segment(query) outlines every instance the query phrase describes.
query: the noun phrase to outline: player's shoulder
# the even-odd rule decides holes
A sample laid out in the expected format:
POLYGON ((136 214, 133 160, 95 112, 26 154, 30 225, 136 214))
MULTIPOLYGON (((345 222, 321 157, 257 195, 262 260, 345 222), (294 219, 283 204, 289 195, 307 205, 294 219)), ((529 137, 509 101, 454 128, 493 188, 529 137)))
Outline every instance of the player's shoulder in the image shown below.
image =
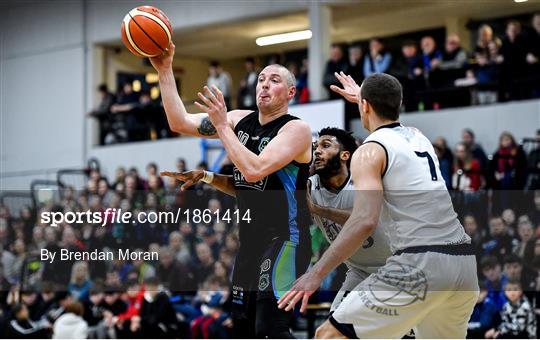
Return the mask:
POLYGON ((234 128, 238 123, 241 120, 250 114, 254 112, 253 110, 242 110, 236 109, 238 110, 232 110, 228 112, 228 118, 234 128))
POLYGON ((313 187, 318 187, 320 182, 319 176, 318 174, 314 174, 308 178, 308 183, 313 187))
POLYGON ((297 130, 311 133, 311 129, 308 123, 295 116, 291 116, 291 118, 288 122, 283 125, 282 129, 295 129, 297 130))

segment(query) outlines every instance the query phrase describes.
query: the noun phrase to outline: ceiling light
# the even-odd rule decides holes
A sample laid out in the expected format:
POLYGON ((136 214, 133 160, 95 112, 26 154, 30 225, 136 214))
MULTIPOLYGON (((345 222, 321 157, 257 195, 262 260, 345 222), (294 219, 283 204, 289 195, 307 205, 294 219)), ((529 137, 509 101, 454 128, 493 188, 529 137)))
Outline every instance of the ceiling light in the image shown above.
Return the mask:
POLYGON ((529 0, 514 0, 514 2, 519 3, 525 2, 529 0))
POLYGON ((304 30, 302 31, 298 31, 286 33, 260 37, 256 39, 256 44, 259 46, 263 46, 284 43, 294 41, 305 40, 309 39, 313 36, 311 30, 304 30))

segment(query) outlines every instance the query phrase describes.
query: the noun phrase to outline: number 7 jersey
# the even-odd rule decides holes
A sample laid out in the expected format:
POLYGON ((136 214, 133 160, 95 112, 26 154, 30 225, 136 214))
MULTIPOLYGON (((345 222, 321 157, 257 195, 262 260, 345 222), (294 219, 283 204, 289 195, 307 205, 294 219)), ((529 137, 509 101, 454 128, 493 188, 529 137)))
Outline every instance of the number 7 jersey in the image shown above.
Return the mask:
POLYGON ((384 198, 383 206, 381 212, 381 223, 386 226, 392 252, 414 246, 443 245, 470 243, 470 239, 459 221, 440 171, 438 159, 431 143, 418 129, 411 127, 405 127, 398 122, 381 126, 367 137, 364 143, 376 143, 384 148, 386 155, 386 166, 382 175, 384 198))

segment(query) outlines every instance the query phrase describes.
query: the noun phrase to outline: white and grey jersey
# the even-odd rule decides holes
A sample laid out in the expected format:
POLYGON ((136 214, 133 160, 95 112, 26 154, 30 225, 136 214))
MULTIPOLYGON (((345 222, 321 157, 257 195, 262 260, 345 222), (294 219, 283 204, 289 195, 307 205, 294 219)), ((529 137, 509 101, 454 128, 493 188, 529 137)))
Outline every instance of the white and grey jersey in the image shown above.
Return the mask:
POLYGON ((383 174, 384 201, 381 213, 381 222, 387 231, 392 252, 415 246, 444 245, 470 243, 470 239, 466 234, 454 211, 452 202, 439 168, 439 163, 431 142, 416 128, 403 126, 398 122, 381 127, 368 136, 363 144, 373 142, 380 145, 385 149, 387 157, 386 169, 383 174))
MULTIPOLYGON (((389 242, 382 225, 378 225, 372 234, 357 251, 345 262, 349 268, 356 269, 369 273, 377 272, 378 268, 385 264, 387 259, 391 254, 389 246, 389 242)), ((344 210, 352 210, 354 203, 354 187, 351 179, 349 178, 343 188, 337 194, 326 189, 321 183, 318 175, 314 175, 309 178, 311 183, 311 197, 313 202, 321 206, 334 208, 344 210)), ((314 222, 322 231, 325 237, 330 243, 335 240, 343 225, 317 215, 313 215, 314 222)))

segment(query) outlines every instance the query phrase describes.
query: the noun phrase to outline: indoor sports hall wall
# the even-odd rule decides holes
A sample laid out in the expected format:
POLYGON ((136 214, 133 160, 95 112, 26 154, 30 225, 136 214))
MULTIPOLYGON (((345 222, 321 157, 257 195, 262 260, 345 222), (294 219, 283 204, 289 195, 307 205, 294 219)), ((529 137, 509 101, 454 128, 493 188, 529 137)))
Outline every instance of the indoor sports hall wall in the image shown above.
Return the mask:
MULTIPOLYGON (((5 189, 28 188, 31 179, 38 177, 42 178, 59 168, 82 167, 92 146, 91 126, 84 114, 94 106, 94 89, 101 79, 94 79, 96 66, 93 60, 95 44, 120 39, 120 22, 127 11, 140 3, 128 1, 94 1, 90 0, 30 1, 2 0, 0 4, 3 18, 0 22, 0 139, 1 149, 0 188, 5 189)), ((163 0, 145 2, 163 9, 172 19, 175 30, 259 16, 305 9, 308 1, 269 1, 248 3, 231 11, 227 3, 193 2, 177 2, 163 0)))
MULTIPOLYGON (((470 128, 475 132, 476 138, 489 155, 497 149, 499 135, 504 131, 510 131, 518 141, 524 138, 535 138, 536 130, 540 128, 540 100, 530 100, 525 101, 483 106, 475 106, 463 108, 442 110, 434 112, 430 111, 402 114, 399 119, 404 125, 418 127, 431 141, 440 136, 447 138, 449 147, 453 148, 461 139, 461 134, 464 128, 470 128)), ((362 126, 359 119, 354 122, 352 129, 357 135, 363 138, 369 134, 362 126)))

